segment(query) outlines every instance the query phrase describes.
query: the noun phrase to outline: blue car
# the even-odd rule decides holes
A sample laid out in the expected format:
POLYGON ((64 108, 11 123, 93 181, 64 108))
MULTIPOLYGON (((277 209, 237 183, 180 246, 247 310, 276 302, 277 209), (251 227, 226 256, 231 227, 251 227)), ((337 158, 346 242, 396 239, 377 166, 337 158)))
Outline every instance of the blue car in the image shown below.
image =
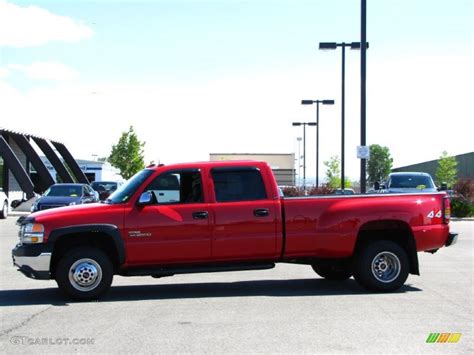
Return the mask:
POLYGON ((384 193, 402 193, 437 192, 437 189, 430 175, 431 174, 420 172, 396 172, 389 175, 387 182, 382 188, 384 193))
POLYGON ((32 206, 31 211, 32 212, 71 205, 99 202, 99 198, 98 193, 92 189, 88 184, 80 184, 62 183, 60 184, 55 184, 48 188, 44 194, 39 198, 35 202, 32 206))

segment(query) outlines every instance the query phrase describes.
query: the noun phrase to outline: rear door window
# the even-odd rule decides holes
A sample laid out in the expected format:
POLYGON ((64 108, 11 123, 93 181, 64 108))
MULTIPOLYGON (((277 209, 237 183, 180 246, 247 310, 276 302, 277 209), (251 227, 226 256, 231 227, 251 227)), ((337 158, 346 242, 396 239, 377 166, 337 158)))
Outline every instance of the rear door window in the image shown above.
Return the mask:
POLYGON ((260 171, 256 168, 214 168, 212 171, 212 176, 214 184, 214 189, 217 202, 229 202, 246 201, 263 200, 267 199, 267 196, 264 183, 260 171))

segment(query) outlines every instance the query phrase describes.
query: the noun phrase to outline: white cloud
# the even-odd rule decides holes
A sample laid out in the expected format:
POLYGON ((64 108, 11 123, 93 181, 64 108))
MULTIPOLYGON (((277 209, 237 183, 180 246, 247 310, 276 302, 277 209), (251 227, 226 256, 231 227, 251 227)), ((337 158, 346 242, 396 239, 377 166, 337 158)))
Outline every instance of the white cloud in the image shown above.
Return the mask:
MULTIPOLYGON (((37 62, 30 65, 12 64, 8 65, 8 69, 16 70, 21 72, 27 77, 31 79, 43 80, 62 81, 66 81, 74 79, 78 76, 78 72, 72 68, 64 64, 57 62, 37 62)), ((1 67, 0 69, 0 77, 1 75, 1 67)))
MULTIPOLYGON (((340 155, 340 135, 341 131, 339 65, 334 71, 319 72, 303 67, 291 71, 224 77, 217 81, 172 86, 159 83, 152 85, 122 85, 103 83, 86 85, 74 82, 62 82, 57 85, 21 91, 0 81, 0 115, 4 127, 23 131, 63 141, 77 158, 87 158, 94 154, 105 156, 124 130, 133 125, 141 139, 146 141, 146 160, 167 163, 186 161, 207 160, 210 152, 293 152, 298 149, 294 138, 302 135, 301 127, 291 127, 291 121, 311 121, 315 119, 315 107, 301 106, 300 99, 321 98, 336 99, 336 105, 320 107, 320 175, 326 174, 323 162, 333 155, 340 155)), ((368 144, 378 143, 389 147, 398 166, 437 158, 444 148, 452 155, 472 151, 472 127, 473 107, 469 96, 472 91, 472 59, 447 58, 432 58, 428 65, 425 58, 403 59, 372 63, 368 79, 368 144)), ((352 179, 358 178, 360 165, 356 157, 356 147, 359 143, 359 86, 357 61, 347 66, 346 115, 346 174, 352 179)), ((311 126, 307 131, 307 176, 315 176, 315 129, 311 126)))
POLYGON ((7 78, 5 77, 9 76, 10 72, 7 68, 1 68, 0 66, 0 79, 7 78))
POLYGON ((53 41, 74 42, 89 38, 93 35, 92 29, 86 25, 82 24, 71 18, 54 14, 42 8, 35 6, 22 7, 17 5, 6 2, 0 1, 0 46, 21 47, 25 47, 40 46, 53 41))

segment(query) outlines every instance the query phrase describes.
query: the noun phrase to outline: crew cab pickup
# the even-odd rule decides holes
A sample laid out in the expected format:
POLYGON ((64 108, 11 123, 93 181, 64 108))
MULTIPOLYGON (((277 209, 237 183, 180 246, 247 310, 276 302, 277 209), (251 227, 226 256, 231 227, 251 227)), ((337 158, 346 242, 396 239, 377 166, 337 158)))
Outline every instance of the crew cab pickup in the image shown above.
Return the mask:
POLYGON ((362 286, 375 292, 388 292, 401 288, 410 273, 419 275, 417 252, 426 251, 432 252, 455 243, 457 236, 449 232, 450 204, 445 193, 424 193, 393 195, 336 195, 316 197, 282 198, 271 169, 265 162, 234 161, 229 162, 208 162, 149 167, 139 172, 102 203, 63 207, 34 213, 20 220, 20 243, 12 250, 13 262, 24 275, 36 279, 55 279, 66 296, 80 300, 96 299, 109 289, 114 275, 163 277, 184 273, 269 269, 279 262, 310 265, 319 276, 330 280, 345 280, 352 276, 362 286))

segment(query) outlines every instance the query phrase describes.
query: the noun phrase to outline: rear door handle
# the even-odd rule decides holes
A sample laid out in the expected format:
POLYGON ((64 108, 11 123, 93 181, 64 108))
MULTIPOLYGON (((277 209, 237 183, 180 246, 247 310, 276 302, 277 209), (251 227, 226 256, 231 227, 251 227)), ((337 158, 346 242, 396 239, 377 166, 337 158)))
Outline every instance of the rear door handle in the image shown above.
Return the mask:
POLYGON ((255 209, 254 212, 254 216, 257 217, 265 217, 269 216, 269 210, 264 208, 260 208, 262 209, 255 209))
POLYGON ((193 215, 193 219, 197 220, 202 219, 207 219, 208 217, 208 212, 206 211, 200 211, 198 212, 193 212, 192 217, 193 215))

